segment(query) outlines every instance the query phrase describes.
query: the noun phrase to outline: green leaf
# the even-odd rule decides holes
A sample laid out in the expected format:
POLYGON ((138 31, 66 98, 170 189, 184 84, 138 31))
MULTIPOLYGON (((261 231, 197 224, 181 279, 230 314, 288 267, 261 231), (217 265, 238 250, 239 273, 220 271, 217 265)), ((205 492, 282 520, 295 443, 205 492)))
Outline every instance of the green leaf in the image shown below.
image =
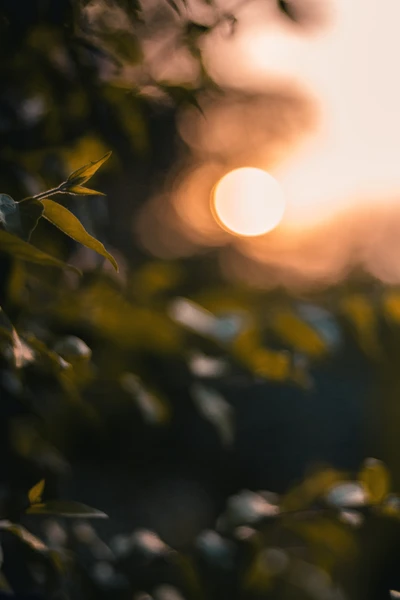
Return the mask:
POLYGON ((387 468, 382 462, 376 459, 370 459, 366 460, 362 469, 359 474, 359 480, 366 488, 369 494, 369 499, 372 504, 377 504, 381 502, 389 492, 390 486, 390 476, 387 468))
POLYGON ((45 485, 45 481, 46 480, 42 479, 28 491, 28 498, 31 505, 35 504, 39 504, 41 501, 45 485))
POLYGON ((72 270, 79 274, 82 274, 77 268, 58 259, 44 252, 36 247, 14 235, 5 231, 0 231, 0 252, 5 252, 16 258, 18 258, 33 263, 46 266, 54 266, 59 268, 72 270))
POLYGON ((63 206, 49 199, 44 199, 42 203, 44 207, 44 217, 52 223, 67 235, 76 241, 89 248, 95 251, 109 260, 118 273, 118 266, 113 256, 107 251, 102 243, 88 233, 76 216, 63 206))
POLYGON ((108 518, 105 513, 81 503, 75 502, 73 501, 55 500, 40 504, 35 504, 26 510, 26 514, 54 514, 65 517, 71 517, 76 518, 80 517, 89 518, 108 518))
POLYGON ((20 217, 18 203, 15 202, 12 197, 6 194, 0 194, 0 222, 6 230, 15 233, 19 234, 21 227, 20 217))
POLYGON ((106 196, 103 193, 95 190, 78 185, 76 185, 72 187, 68 187, 68 193, 75 195, 95 195, 106 196))
MULTIPOLYGON (((90 163, 78 169, 69 175, 66 183, 72 186, 78 186, 88 181, 100 168, 109 158, 113 152, 110 151, 104 155, 101 159, 90 163)), ((66 187, 69 189, 69 186, 66 187)))

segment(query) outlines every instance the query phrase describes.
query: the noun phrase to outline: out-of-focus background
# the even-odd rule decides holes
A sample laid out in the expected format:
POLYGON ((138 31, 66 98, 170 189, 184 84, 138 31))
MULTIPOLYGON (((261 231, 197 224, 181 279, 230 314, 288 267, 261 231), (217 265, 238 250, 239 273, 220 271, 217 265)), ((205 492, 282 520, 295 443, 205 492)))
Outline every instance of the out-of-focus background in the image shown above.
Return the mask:
POLYGON ((229 598, 398 598, 400 452, 399 447, 400 241, 400 88, 397 73, 400 8, 396 0, 284 0, 0 0, 0 192, 19 200, 57 186, 74 170, 112 151, 112 156, 95 176, 95 188, 106 195, 56 197, 116 256, 119 273, 91 250, 78 245, 42 218, 32 237, 32 244, 80 268, 84 275, 34 265, 0 254, 0 303, 23 340, 22 360, 12 363, 8 341, 2 349, 0 378, 1 404, 0 517, 25 526, 46 545, 0 527, 4 558, 0 580, 2 593, 26 597, 162 600, 229 598), (73 500, 106 512, 108 520, 47 515, 24 516, 28 490, 44 479, 43 500, 73 500))

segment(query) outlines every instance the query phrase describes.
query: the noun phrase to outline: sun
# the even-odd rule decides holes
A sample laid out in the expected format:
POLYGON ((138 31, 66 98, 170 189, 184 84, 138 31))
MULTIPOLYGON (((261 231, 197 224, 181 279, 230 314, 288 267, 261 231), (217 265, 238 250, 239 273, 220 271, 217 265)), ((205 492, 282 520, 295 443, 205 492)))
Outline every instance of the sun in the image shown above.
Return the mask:
POLYGON ((274 177, 267 172, 258 168, 245 167, 231 171, 221 178, 214 188, 211 204, 214 216, 220 226, 237 235, 244 236, 258 236, 271 231, 281 222, 285 209, 285 200, 282 188, 274 177))

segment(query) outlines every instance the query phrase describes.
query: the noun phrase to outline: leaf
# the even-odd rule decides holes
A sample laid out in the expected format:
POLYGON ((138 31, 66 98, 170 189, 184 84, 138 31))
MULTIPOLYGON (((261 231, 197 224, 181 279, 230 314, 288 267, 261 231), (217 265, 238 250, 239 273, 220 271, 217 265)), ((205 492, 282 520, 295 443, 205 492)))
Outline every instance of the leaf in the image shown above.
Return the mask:
POLYGON ((45 485, 45 481, 46 480, 42 479, 28 491, 28 498, 31 505, 40 503, 41 501, 45 485))
POLYGON ((278 0, 278 6, 281 11, 288 17, 292 20, 296 22, 297 22, 296 13, 295 15, 294 7, 290 5, 293 3, 291 3, 286 0, 278 0))
POLYGON ((4 338, 9 342, 11 346, 14 365, 17 369, 32 361, 34 356, 32 351, 26 343, 20 338, 8 317, 0 306, 0 336, 4 338))
POLYGON ((114 258, 105 248, 103 244, 87 232, 77 217, 67 209, 61 205, 49 199, 44 199, 42 203, 44 207, 44 217, 52 223, 67 235, 76 241, 89 248, 95 251, 109 260, 118 273, 118 266, 114 258))
POLYGON ((15 330, 11 322, 6 314, 0 306, 0 335, 12 342, 15 330))
POLYGON ((73 501, 55 500, 40 504, 35 504, 26 510, 26 514, 53 514, 65 517, 71 517, 76 518, 80 517, 89 518, 108 518, 105 513, 81 503, 75 502, 73 501))
POLYGON ((88 164, 78 169, 69 175, 66 183, 72 186, 78 186, 88 181, 100 168, 111 156, 112 152, 110 151, 105 154, 102 158, 96 161, 88 163, 88 164))
POLYGON ((18 203, 21 224, 19 236, 23 238, 24 240, 29 241, 32 233, 35 229, 43 213, 43 207, 40 201, 33 199, 31 199, 26 201, 18 203))
POLYGON ((15 233, 19 234, 21 226, 18 203, 13 200, 13 198, 6 194, 0 194, 0 222, 6 230, 15 233))
POLYGON ((370 459, 366 460, 362 469, 359 474, 359 480, 366 488, 369 494, 370 503, 376 504, 380 503, 385 498, 389 491, 390 487, 390 476, 387 468, 382 462, 376 459, 370 459))
POLYGON ((191 395, 198 409, 206 419, 210 421, 217 430, 223 444, 228 446, 233 443, 235 430, 234 417, 232 408, 228 402, 215 390, 204 386, 200 384, 194 384, 191 389, 191 395))
POLYGON ((75 195, 95 195, 106 196, 103 193, 95 190, 78 185, 76 185, 72 187, 68 187, 68 193, 75 195))
POLYGON ((365 486, 358 482, 342 482, 332 487, 327 493, 325 498, 328 505, 337 508, 357 508, 366 505, 368 500, 368 494, 365 486))
POLYGON ((11 587, 7 579, 2 571, 0 571, 0 592, 4 593, 6 596, 11 598, 14 597, 12 588, 11 587))
POLYGON ((5 194, 0 194, 0 222, 3 226, 5 230, 18 236, 25 240, 29 240, 31 233, 36 227, 39 220, 42 215, 43 209, 41 203, 34 199, 29 199, 22 202, 16 202, 9 196, 5 194))
POLYGON ((10 233, 6 231, 0 231, 0 252, 5 252, 16 258, 18 258, 33 263, 46 266, 54 266, 59 268, 72 270, 81 275, 81 272, 77 268, 58 259, 44 252, 38 248, 10 233))
POLYGON ((0 521, 0 529, 7 531, 16 536, 23 542, 31 548, 36 551, 43 552, 47 552, 48 548, 41 540, 32 534, 26 529, 23 526, 12 523, 9 521, 0 521))

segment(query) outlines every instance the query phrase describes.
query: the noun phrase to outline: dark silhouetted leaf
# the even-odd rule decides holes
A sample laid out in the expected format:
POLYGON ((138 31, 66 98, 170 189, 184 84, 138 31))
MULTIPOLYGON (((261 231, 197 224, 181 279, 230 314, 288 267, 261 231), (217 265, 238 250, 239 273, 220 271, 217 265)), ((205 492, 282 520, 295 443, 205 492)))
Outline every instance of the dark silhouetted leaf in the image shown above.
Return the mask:
POLYGON ((6 596, 11 598, 14 597, 13 591, 7 579, 4 574, 0 570, 0 592, 4 593, 6 596))
POLYGON ((104 245, 86 231, 82 224, 70 211, 61 205, 49 199, 44 199, 42 203, 44 207, 44 217, 52 223, 67 235, 76 241, 89 248, 106 258, 111 262, 116 271, 118 271, 118 266, 113 256, 105 249, 104 245))
POLYGON ((20 232, 14 232, 18 233, 24 240, 29 241, 32 233, 35 229, 43 213, 43 207, 41 203, 37 200, 31 199, 31 200, 22 202, 18 204, 20 219, 20 232))
POLYGON ((0 222, 6 230, 20 237, 25 240, 29 240, 32 232, 35 228, 43 212, 43 207, 37 200, 31 199, 18 203, 14 201, 11 197, 5 194, 0 194, 0 222))
POLYGON ((54 266, 59 268, 72 270, 80 274, 82 273, 77 268, 62 261, 46 253, 29 243, 6 231, 0 231, 0 251, 9 254, 14 257, 33 263, 46 266, 54 266))
POLYGON ((88 506, 87 505, 72 501, 56 500, 40 504, 35 504, 26 510, 27 514, 53 514, 66 517, 71 517, 75 518, 79 517, 90 518, 108 518, 106 514, 103 512, 88 506))
POLYGON ((100 168, 109 158, 113 152, 110 151, 104 155, 101 159, 90 163, 78 169, 71 174, 68 178, 66 183, 68 184, 67 189, 71 186, 78 186, 87 182, 100 168))
POLYGON ((289 2, 286 0, 278 0, 277 3, 280 10, 288 17, 289 17, 292 21, 297 22, 297 18, 295 10, 291 2, 289 2))

